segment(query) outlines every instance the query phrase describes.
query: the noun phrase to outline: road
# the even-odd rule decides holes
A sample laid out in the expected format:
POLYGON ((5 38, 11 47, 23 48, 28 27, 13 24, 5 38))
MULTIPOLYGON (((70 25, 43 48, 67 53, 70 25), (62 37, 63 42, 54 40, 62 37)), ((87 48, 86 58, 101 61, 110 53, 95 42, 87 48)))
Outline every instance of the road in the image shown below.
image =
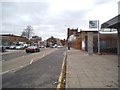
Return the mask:
POLYGON ((62 49, 59 49, 42 58, 27 66, 17 71, 13 72, 12 71, 4 74, 2 74, 2 82, 3 88, 56 88, 56 84, 55 83, 58 79, 61 69, 63 59, 65 50, 67 49, 64 48, 60 48, 62 49))
MULTIPOLYGON (((26 53, 25 50, 13 50, 15 51, 10 50, 8 51, 12 53, 8 53, 2 54, 0 56, 2 55, 2 61, 5 61, 14 59, 19 57, 24 56, 31 54, 32 53, 26 53)), ((43 51, 47 49, 41 48, 40 50, 43 51)))
MULTIPOLYGON (((2 72, 0 72, 0 74, 1 74, 11 71, 15 71, 24 67, 40 59, 41 58, 42 58, 51 53, 57 50, 57 48, 52 49, 48 48, 41 51, 42 52, 32 53, 28 55, 24 55, 20 57, 20 56, 9 60, 9 59, 5 61, 2 61, 2 72)), ((19 55, 19 52, 15 52, 18 53, 19 55)))
POLYGON ((24 51, 20 51, 22 52, 13 53, 7 54, 2 55, 2 61, 12 60, 12 59, 23 56, 30 55, 28 54, 24 51))

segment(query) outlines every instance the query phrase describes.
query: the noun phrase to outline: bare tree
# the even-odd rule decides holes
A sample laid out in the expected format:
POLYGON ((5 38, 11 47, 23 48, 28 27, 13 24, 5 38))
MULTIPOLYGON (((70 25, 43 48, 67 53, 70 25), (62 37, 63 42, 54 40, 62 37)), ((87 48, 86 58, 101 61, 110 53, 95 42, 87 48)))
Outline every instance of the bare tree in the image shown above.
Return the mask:
POLYGON ((30 38, 33 33, 33 27, 31 26, 27 26, 26 29, 24 29, 21 35, 22 36, 27 38, 30 39, 30 38))

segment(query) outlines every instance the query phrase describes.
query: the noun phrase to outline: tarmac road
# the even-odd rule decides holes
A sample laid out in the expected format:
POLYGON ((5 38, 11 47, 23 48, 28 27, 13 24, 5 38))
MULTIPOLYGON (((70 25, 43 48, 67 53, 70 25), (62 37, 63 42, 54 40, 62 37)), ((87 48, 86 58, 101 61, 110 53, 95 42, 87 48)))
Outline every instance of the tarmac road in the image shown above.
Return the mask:
MULTIPOLYGON (((29 55, 33 53, 26 53, 25 50, 17 50, 11 51, 13 50, 9 51, 11 50, 7 51, 11 53, 9 53, 1 54, 0 57, 2 54, 2 61, 6 61, 14 59, 19 57, 29 55)), ((42 48, 39 50, 43 51, 46 49, 42 48)))
POLYGON ((6 61, 14 59, 18 57, 29 55, 30 54, 28 54, 23 50, 24 51, 16 52, 17 53, 4 54, 2 56, 2 61, 6 61))
POLYGON ((3 88, 56 88, 56 84, 55 83, 58 79, 61 69, 63 59, 65 50, 67 49, 64 48, 62 48, 44 57, 39 60, 38 60, 35 62, 23 68, 22 69, 15 72, 9 72, 2 75, 2 82, 3 88))

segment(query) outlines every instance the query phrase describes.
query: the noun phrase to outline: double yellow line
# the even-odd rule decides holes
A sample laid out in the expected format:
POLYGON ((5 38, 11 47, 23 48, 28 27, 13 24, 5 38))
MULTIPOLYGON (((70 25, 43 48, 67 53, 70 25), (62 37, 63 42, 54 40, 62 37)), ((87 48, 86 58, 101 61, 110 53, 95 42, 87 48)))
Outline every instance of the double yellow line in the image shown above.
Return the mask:
POLYGON ((57 90, 61 90, 59 89, 62 88, 62 85, 64 73, 65 69, 65 65, 67 54, 65 51, 64 56, 62 66, 60 75, 58 81, 57 90))

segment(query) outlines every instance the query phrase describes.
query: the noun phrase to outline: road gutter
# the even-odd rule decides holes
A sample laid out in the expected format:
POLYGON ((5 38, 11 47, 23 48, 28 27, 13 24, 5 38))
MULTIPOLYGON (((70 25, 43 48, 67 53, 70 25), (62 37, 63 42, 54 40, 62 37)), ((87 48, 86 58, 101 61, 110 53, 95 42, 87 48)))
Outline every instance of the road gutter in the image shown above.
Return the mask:
POLYGON ((67 53, 65 51, 63 61, 60 74, 58 80, 57 90, 61 90, 61 88, 65 88, 65 83, 66 79, 65 81, 66 75, 66 63, 67 53))

